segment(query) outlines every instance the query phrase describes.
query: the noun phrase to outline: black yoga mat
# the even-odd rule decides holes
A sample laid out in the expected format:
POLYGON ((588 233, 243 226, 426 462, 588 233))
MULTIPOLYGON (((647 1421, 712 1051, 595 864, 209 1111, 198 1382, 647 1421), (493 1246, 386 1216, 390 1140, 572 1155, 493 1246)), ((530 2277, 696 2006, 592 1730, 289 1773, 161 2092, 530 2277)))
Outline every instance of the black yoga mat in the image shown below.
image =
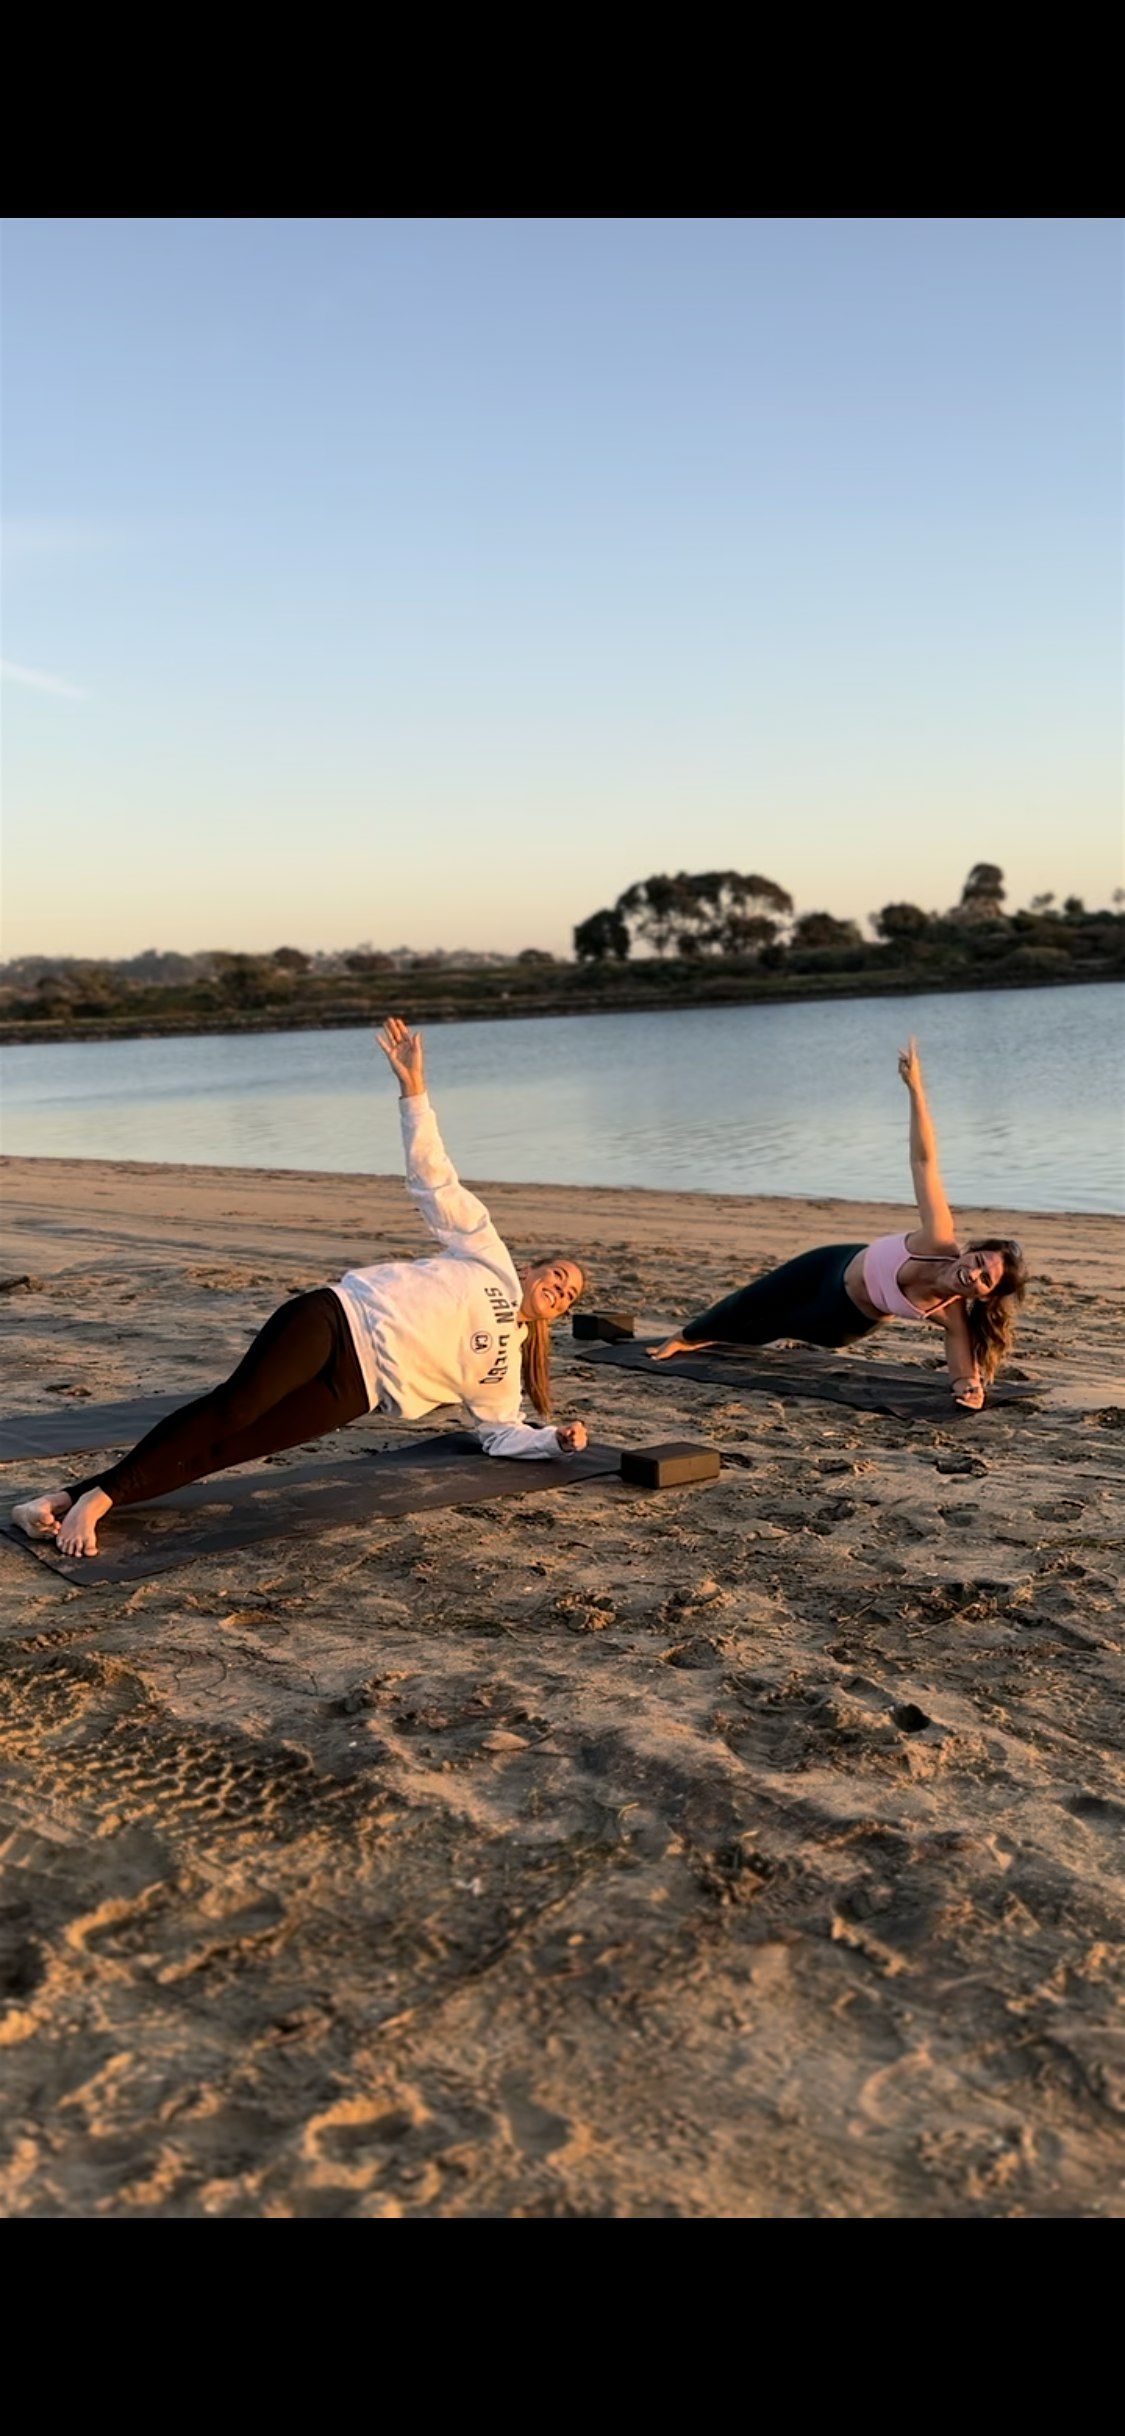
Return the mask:
POLYGON ((9 1414, 0 1419, 0 1462, 88 1449, 128 1449, 158 1421, 206 1391, 202 1388, 171 1396, 145 1398, 102 1404, 69 1401, 52 1410, 9 1414))
MULTIPOLYGON (((746 1392, 836 1402, 909 1420, 948 1421, 952 1419, 979 1420, 979 1416, 954 1403, 946 1376, 905 1365, 869 1362, 859 1357, 809 1347, 775 1353, 767 1348, 710 1349, 653 1361, 647 1347, 664 1339, 584 1346, 575 1354, 578 1361, 641 1372, 653 1380, 687 1378, 746 1392)), ((1001 1384, 986 1390, 986 1406, 1034 1399, 1034 1385, 1001 1384)))
MULTIPOLYGON (((94 1449, 130 1449, 155 1423, 208 1391, 200 1386, 169 1397, 140 1398, 109 1404, 68 1403, 56 1410, 13 1414, 0 1419, 0 1462, 94 1449)), ((349 1424, 349 1435, 363 1428, 366 1422, 386 1426, 386 1416, 375 1410, 349 1424)))
POLYGON ((471 1434, 456 1432, 327 1465, 263 1469, 239 1476, 218 1475, 192 1484, 162 1500, 109 1513, 98 1526, 99 1555, 91 1559, 63 1557, 53 1541, 33 1541, 4 1519, 0 1531, 57 1573, 82 1584, 141 1579, 215 1551, 229 1552, 261 1540, 284 1536, 314 1537, 336 1523, 351 1522, 360 1527, 369 1520, 571 1486, 620 1473, 620 1449, 594 1444, 580 1453, 538 1460, 487 1457, 471 1434))

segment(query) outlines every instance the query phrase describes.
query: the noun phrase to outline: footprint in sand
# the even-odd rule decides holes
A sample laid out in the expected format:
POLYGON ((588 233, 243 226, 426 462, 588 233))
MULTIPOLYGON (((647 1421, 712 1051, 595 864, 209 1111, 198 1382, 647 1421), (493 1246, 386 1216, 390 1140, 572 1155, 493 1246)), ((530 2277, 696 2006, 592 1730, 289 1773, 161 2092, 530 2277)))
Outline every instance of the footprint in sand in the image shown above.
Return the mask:
POLYGON ((1119 1838, 1125 1823, 1125 1805, 1111 1798, 1083 1791, 1068 1799, 1062 1806, 1073 1816, 1096 1827, 1103 1828, 1119 1838))

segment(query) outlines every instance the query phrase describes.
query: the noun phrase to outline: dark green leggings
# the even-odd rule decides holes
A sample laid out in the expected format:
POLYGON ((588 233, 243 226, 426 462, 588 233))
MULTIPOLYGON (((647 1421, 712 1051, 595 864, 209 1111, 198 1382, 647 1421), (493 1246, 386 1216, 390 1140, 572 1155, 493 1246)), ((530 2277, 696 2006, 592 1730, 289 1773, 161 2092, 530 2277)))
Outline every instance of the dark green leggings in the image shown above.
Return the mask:
POLYGON ((681 1332, 687 1343, 717 1342, 760 1346, 783 1338, 794 1338, 828 1348, 839 1347, 866 1334, 880 1322, 865 1315, 847 1293, 842 1280, 849 1263, 865 1246, 853 1243, 824 1246, 797 1257, 730 1294, 688 1322, 681 1332))

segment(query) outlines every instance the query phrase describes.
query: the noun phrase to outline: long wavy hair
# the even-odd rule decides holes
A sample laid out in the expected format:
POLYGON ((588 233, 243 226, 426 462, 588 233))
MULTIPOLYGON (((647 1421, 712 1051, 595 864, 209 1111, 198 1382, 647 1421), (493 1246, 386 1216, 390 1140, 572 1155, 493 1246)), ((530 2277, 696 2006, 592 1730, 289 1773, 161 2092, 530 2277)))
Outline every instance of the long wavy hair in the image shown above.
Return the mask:
MULTIPOLYGON (((550 1365, 551 1323, 544 1319, 529 1318, 526 1322, 527 1334, 521 1346, 521 1379, 523 1391, 537 1412, 545 1419, 549 1419, 552 1412, 550 1365)), ((565 1258, 581 1270, 583 1284, 580 1293, 585 1291, 585 1273, 571 1255, 551 1255, 534 1265, 546 1265, 552 1260, 565 1258)))
POLYGON ((969 1338, 982 1383, 988 1384, 1012 1350, 1018 1313, 1027 1293, 1029 1274, 1019 1243, 1011 1238, 976 1239, 967 1249, 995 1251, 1003 1255, 1004 1267, 1000 1282, 988 1298, 967 1300, 965 1307, 969 1338))

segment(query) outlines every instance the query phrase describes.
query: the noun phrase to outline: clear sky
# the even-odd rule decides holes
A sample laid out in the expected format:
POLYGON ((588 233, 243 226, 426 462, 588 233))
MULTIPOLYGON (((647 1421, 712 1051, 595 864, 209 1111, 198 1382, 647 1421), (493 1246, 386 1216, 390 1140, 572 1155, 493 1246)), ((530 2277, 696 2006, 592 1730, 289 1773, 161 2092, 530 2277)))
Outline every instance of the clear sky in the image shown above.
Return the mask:
POLYGON ((765 872, 809 909, 862 917, 892 897, 948 907, 975 860, 1002 865, 1013 905, 1046 888, 1102 905, 1122 880, 1121 222, 1108 219, 12 219, 4 239, 4 954, 126 955, 146 947, 569 946, 572 925, 649 871, 728 867, 765 872))

